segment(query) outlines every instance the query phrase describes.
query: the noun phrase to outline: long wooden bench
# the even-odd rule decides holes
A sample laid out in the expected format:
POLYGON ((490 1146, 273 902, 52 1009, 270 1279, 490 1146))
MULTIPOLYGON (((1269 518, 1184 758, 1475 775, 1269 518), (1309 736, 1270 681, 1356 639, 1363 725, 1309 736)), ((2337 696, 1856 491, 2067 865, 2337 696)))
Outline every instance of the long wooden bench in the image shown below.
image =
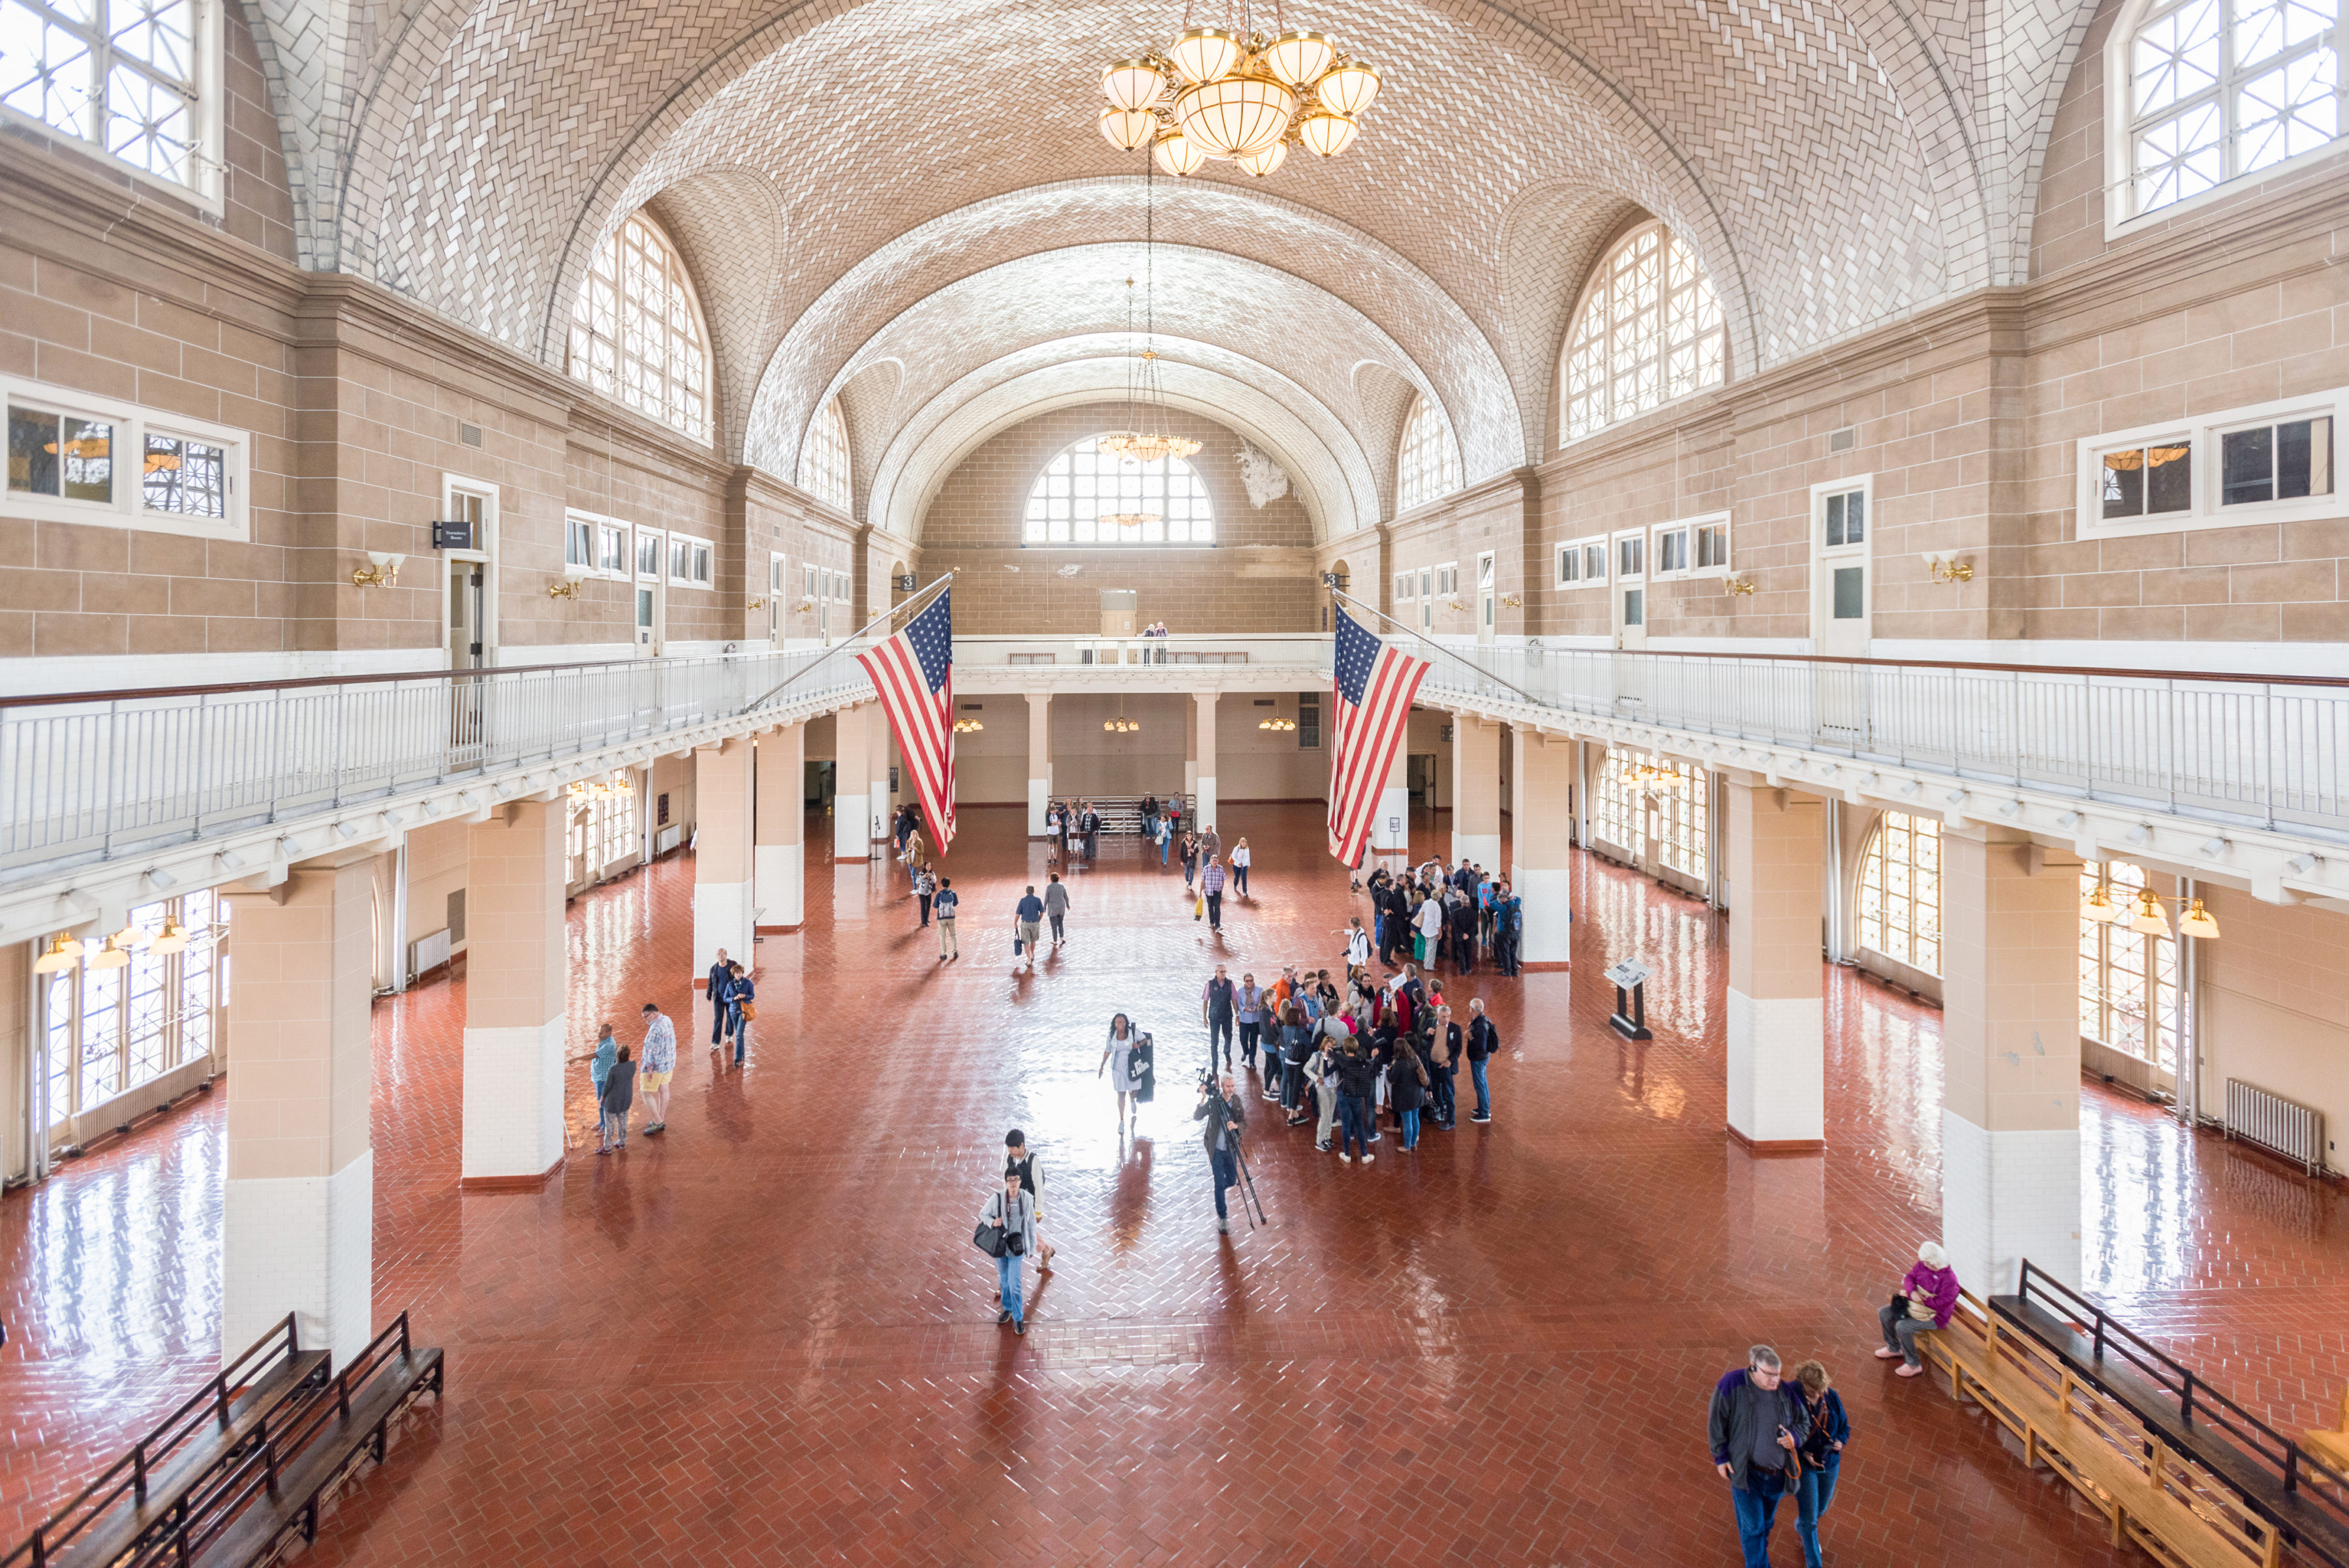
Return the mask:
POLYGON ((1952 1398, 1974 1400, 2022 1442, 2026 1464, 2049 1466, 2106 1518, 2113 1545, 2133 1542, 2171 1568, 2281 1568, 2284 1533, 2245 1505, 2232 1489, 2193 1457, 2177 1450, 2120 1403, 2074 1374, 2054 1353, 1964 1293, 1948 1328, 1918 1335, 1919 1353, 1948 1377, 1952 1398))
POLYGON ((2349 1470, 2349 1390, 2344 1391, 2338 1425, 2331 1429, 2309 1428, 2303 1435, 2302 1445, 2339 1469, 2349 1470))

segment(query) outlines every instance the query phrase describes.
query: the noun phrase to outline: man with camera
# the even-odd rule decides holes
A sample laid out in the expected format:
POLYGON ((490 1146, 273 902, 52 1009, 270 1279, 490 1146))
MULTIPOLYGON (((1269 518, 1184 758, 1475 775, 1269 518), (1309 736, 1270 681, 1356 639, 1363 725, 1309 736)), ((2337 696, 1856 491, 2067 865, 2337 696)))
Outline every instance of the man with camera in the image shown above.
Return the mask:
POLYGON ((987 1249, 998 1263, 1001 1307, 998 1324, 1010 1324, 1018 1334, 1025 1335, 1022 1312, 1021 1272, 1023 1256, 1034 1251, 1038 1244, 1034 1200, 1023 1188, 1020 1172, 1011 1168, 1005 1173, 1003 1189, 993 1195, 979 1219, 979 1236, 988 1239, 987 1249))
POLYGON ((1217 1081, 1209 1070, 1201 1074, 1198 1102, 1193 1119, 1206 1121, 1202 1140, 1213 1169, 1218 1232, 1229 1232, 1226 1191, 1238 1181, 1239 1140, 1246 1125, 1246 1108, 1237 1096, 1235 1078, 1228 1072, 1217 1081))

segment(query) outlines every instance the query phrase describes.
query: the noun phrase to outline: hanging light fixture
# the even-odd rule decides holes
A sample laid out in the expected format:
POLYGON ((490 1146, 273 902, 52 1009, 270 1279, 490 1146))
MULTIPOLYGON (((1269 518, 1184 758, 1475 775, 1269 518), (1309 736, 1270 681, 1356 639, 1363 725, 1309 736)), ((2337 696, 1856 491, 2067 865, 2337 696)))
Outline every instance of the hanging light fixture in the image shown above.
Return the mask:
POLYGON ((1098 119, 1103 137, 1121 151, 1133 151, 1150 140, 1150 132, 1133 117, 1146 115, 1160 128, 1152 146, 1157 165, 1179 179, 1195 172, 1210 158, 1237 161, 1253 177, 1269 175, 1283 159, 1275 150, 1299 141, 1320 157, 1335 157, 1350 145, 1382 82, 1377 67, 1345 54, 1335 40, 1315 30, 1287 27, 1276 0, 1271 35, 1255 30, 1252 0, 1227 1, 1223 25, 1187 27, 1164 50, 1112 60, 1101 78, 1110 107, 1098 119))
POLYGON ((93 971, 128 967, 130 954, 119 945, 117 937, 109 936, 106 940, 103 949, 88 960, 88 966, 93 971))
POLYGON ((150 950, 153 954, 161 955, 179 952, 184 950, 189 940, 188 933, 175 919, 167 917, 162 929, 152 940, 150 950))
POLYGON ((2171 936, 2169 925, 2158 896, 2149 888, 2140 888, 2138 892, 2135 912, 2128 921, 2129 929, 2159 938, 2171 936))
POLYGON ((1123 699, 1121 695, 1119 711, 1113 719, 1105 721, 1102 727, 1105 732, 1124 734, 1140 732, 1142 727, 1138 721, 1130 720, 1123 714, 1123 699))
POLYGON ((1269 717, 1259 722, 1258 727, 1260 731, 1293 732, 1297 727, 1294 722, 1284 718, 1269 717))
MULTIPOLYGON (((1096 439, 1096 448, 1124 461, 1147 464, 1173 457, 1187 459, 1201 451, 1202 441, 1165 433, 1167 418, 1154 344, 1154 187, 1145 169, 1145 261, 1143 301, 1143 348, 1134 352, 1134 277, 1127 277, 1126 327, 1129 351, 1126 370, 1127 429, 1096 439)), ((1160 514, 1136 510, 1101 514, 1098 522, 1108 527, 1136 528, 1161 521, 1160 514)))
POLYGON ((2219 940, 2220 933, 2219 926, 2214 918, 2209 914, 2201 898, 2198 897, 2190 899, 2190 908, 2178 919, 2178 930, 2180 935, 2209 940, 2219 940))
POLYGON ((2109 924, 2123 919, 2123 913, 2109 898, 2105 882, 2100 880, 2082 900, 2081 912, 2084 919, 2101 924, 2109 924))
POLYGON ((53 935, 49 946, 36 959, 33 972, 39 974, 60 972, 71 969, 83 951, 82 943, 66 933, 60 932, 53 935))
POLYGON ((952 727, 955 733, 968 733, 982 732, 985 727, 981 721, 975 719, 961 719, 956 721, 952 727))

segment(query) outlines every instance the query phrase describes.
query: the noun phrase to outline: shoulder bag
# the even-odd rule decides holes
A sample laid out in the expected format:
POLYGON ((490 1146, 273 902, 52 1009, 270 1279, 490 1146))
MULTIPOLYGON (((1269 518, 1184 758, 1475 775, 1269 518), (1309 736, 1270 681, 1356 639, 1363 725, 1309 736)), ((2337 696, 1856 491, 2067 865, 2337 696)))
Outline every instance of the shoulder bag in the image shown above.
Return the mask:
POLYGON ((975 1246, 990 1258, 1000 1259, 1008 1251, 1008 1229, 1000 1220, 993 1221, 982 1217, 976 1229, 972 1240, 975 1246))

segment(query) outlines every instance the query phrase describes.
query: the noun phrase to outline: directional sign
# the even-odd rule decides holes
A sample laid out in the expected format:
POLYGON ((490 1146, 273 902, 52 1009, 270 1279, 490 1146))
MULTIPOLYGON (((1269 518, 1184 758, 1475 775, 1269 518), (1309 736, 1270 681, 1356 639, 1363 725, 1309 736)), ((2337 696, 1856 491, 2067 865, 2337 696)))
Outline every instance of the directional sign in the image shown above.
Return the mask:
POLYGON ((1612 984, 1628 990, 1643 982, 1652 972, 1649 966, 1635 959, 1626 959, 1606 971, 1604 977, 1612 984))

